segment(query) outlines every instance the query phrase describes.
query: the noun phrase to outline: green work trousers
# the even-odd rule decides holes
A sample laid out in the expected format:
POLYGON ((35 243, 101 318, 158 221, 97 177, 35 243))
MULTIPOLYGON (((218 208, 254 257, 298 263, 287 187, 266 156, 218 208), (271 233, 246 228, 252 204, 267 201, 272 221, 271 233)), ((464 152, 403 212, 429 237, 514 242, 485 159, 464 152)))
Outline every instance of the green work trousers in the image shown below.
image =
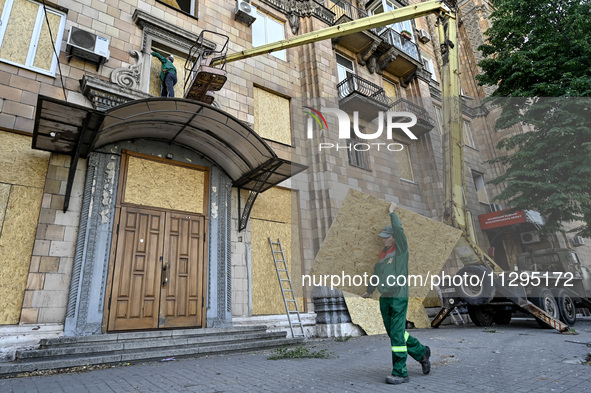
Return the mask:
POLYGON ((392 375, 396 376, 405 377, 408 375, 406 366, 407 354, 419 362, 424 355, 427 349, 417 339, 411 336, 405 331, 406 323, 406 318, 408 303, 408 298, 404 297, 388 297, 382 296, 380 299, 380 309, 386 331, 391 340, 392 352, 392 365, 393 363, 392 375))

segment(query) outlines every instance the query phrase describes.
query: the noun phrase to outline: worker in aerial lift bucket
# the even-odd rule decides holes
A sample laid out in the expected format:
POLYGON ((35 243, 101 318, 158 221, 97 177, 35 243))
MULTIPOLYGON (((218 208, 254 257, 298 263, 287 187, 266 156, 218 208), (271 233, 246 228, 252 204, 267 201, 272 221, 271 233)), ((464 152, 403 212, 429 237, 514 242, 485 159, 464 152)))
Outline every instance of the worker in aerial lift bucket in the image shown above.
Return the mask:
POLYGON ((156 52, 152 52, 151 55, 157 58, 162 62, 160 78, 161 80, 161 97, 174 97, 174 86, 177 82, 177 72, 175 66, 173 65, 174 59, 172 54, 167 57, 165 57, 160 54, 156 52))
MULTIPOLYGON (((386 383, 393 384, 399 384, 409 382, 406 365, 407 353, 421 364, 423 374, 428 374, 430 370, 430 348, 421 344, 417 339, 413 337, 405 330, 408 301, 408 263, 409 255, 408 244, 400 221, 394 210, 397 204, 393 203, 389 207, 391 224, 385 227, 379 235, 384 240, 384 247, 374 268, 374 275, 380 279, 377 288, 381 294, 380 301, 380 309, 387 334, 390 338, 392 349, 392 361, 393 365, 392 374, 386 377, 386 383), (404 281, 404 286, 396 283, 404 281), (403 275, 404 279, 396 280, 403 275)), ((366 298, 371 297, 376 288, 370 284, 362 297, 366 298)))

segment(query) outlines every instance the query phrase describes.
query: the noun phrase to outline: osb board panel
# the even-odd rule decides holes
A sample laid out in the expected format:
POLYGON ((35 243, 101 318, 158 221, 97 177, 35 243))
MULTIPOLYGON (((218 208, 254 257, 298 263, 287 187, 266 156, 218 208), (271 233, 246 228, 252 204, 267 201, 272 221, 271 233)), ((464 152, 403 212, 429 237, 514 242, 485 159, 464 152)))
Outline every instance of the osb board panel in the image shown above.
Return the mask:
POLYGON ((190 168, 167 164, 131 156, 129 160, 125 194, 125 202, 149 206, 199 213, 203 213, 205 172, 190 168))
MULTIPOLYGON (((151 59, 150 67, 149 94, 156 96, 161 96, 161 82, 160 75, 162 63, 160 60, 155 57, 148 54, 151 59)), ((184 85, 186 76, 185 65, 186 59, 175 55, 173 65, 175 66, 177 73, 177 83, 174 87, 175 97, 184 97, 184 85)), ((163 50, 157 48, 152 49, 165 57, 171 54, 163 50)))
POLYGON ((384 85, 383 83, 385 94, 386 92, 386 96, 390 98, 396 98, 397 96, 397 94, 396 85, 388 81, 384 80, 384 85))
POLYGON ((431 322, 429 318, 423 305, 423 298, 415 297, 410 297, 407 312, 407 320, 413 322, 416 328, 427 328, 431 327, 431 322))
POLYGON ((0 132, 0 183, 16 184, 18 185, 42 188, 44 187, 50 153, 31 149, 31 138, 27 136, 4 132, 0 132))
MULTIPOLYGON (((365 299, 359 296, 349 293, 344 293, 345 301, 353 323, 360 327, 369 335, 386 334, 386 332, 380 310, 378 297, 365 299)), ((424 308, 421 302, 421 298, 410 297, 409 300, 406 319, 414 323, 416 328, 426 328, 430 327, 430 321, 424 308)))
POLYGON ((164 3, 178 9, 180 9, 180 7, 177 2, 176 0, 162 0, 164 3))
POLYGON ((0 48, 0 58, 12 61, 21 64, 25 64, 28 52, 27 50, 23 50, 23 48, 28 48, 31 41, 31 38, 37 15, 39 5, 35 3, 25 0, 15 0, 7 24, 3 42, 0 48))
POLYGON ((9 184, 0 183, 0 237, 1 235, 6 211, 11 187, 9 184))
POLYGON ((43 193, 43 189, 28 187, 12 186, 8 205, 5 215, 2 233, 0 240, 0 281, 0 324, 15 324, 19 322, 21 308, 28 275, 37 226, 38 217, 43 193))
POLYGON ((49 25, 50 29, 48 29, 47 21, 44 19, 33 65, 46 70, 50 70, 54 54, 51 37, 49 31, 51 30, 54 42, 56 40, 56 36, 61 22, 61 17, 52 13, 47 13, 47 20, 48 18, 50 23, 49 25))
MULTIPOLYGON (((352 276, 366 273, 370 277, 384 242, 377 236, 383 227, 390 224, 388 211, 389 203, 358 191, 350 189, 317 255, 310 273, 312 275, 333 275, 341 277, 343 274, 352 276)), ((427 274, 438 274, 460 237, 460 231, 441 223, 399 207, 395 210, 402 223, 409 245, 409 275, 418 275, 426 280, 427 274)), ((410 296, 425 297, 429 289, 429 285, 415 285, 410 279, 410 296)), ((351 281, 351 285, 339 285, 339 289, 359 295, 365 291, 366 286, 355 286, 351 281)))
POLYGON ((288 99, 281 97, 277 95, 255 87, 254 90, 254 130, 260 137, 286 144, 291 145, 291 133, 290 110, 290 104, 288 99))
POLYGON ((255 203, 253 206, 251 214, 251 218, 261 219, 286 223, 290 223, 292 220, 291 214, 292 190, 274 187, 258 195, 255 203))
MULTIPOLYGON (((281 240, 284 253, 291 276, 293 264, 291 246, 291 224, 286 224, 255 219, 251 219, 251 233, 252 239, 251 243, 252 301, 252 315, 285 314, 286 312, 268 239, 270 236, 273 241, 281 240)), ((301 297, 297 297, 299 310, 303 310, 303 304, 301 297)), ((296 266, 299 262, 295 261, 296 266)))

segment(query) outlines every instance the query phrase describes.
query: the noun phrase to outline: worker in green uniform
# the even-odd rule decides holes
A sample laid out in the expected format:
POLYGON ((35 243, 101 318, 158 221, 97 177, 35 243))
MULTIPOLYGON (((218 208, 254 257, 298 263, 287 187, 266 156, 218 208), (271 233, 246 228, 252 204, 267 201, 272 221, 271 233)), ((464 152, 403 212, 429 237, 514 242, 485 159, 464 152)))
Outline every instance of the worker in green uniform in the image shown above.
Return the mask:
POLYGON ((152 52, 151 55, 159 59, 162 63, 160 76, 161 82, 161 97, 174 97, 174 86, 177 82, 177 72, 175 66, 173 65, 174 59, 173 54, 166 57, 156 52, 152 52))
MULTIPOLYGON (((430 371, 430 348, 421 344, 417 339, 410 336, 406 329, 406 318, 408 303, 408 263, 409 255, 408 244, 400 221, 394 210, 397 205, 393 202, 390 206, 390 215, 391 225, 385 227, 379 235, 384 240, 384 247, 374 268, 374 275, 380 279, 377 288, 381 294, 380 301, 380 309, 387 334, 391 341, 393 370, 391 375, 386 376, 386 383, 393 384, 399 384, 409 382, 406 365, 407 353, 421 364, 423 373, 427 375, 430 371)), ((370 285, 362 296, 366 298, 371 297, 376 288, 370 285)))

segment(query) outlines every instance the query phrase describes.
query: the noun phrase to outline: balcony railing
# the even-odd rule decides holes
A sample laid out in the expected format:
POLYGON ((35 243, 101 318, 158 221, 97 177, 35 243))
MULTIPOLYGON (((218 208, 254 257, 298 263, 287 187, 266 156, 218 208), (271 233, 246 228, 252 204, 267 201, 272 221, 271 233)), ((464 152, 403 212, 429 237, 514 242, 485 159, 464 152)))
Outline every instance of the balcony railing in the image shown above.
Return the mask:
POLYGON ((356 93, 362 96, 367 97, 378 102, 383 105, 390 106, 392 105, 392 101, 386 96, 384 89, 377 85, 354 74, 349 74, 347 78, 338 84, 337 88, 340 100, 350 96, 354 93, 356 93))
POLYGON ((410 56, 416 60, 420 62, 419 50, 417 44, 401 36, 401 34, 391 28, 387 28, 385 31, 380 34, 380 37, 389 44, 397 48, 410 56))
POLYGON ((414 114, 417 118, 417 124, 411 129, 416 135, 420 135, 424 133, 428 132, 434 128, 436 124, 429 114, 425 109, 418 105, 412 102, 405 99, 399 99, 393 103, 389 110, 393 112, 409 112, 414 114))
POLYGON ((350 3, 346 1, 340 0, 336 0, 338 1, 333 1, 334 5, 330 9, 335 15, 334 19, 333 24, 340 19, 344 15, 351 19, 351 20, 355 20, 366 17, 368 16, 367 12, 358 8, 354 6, 350 3))

